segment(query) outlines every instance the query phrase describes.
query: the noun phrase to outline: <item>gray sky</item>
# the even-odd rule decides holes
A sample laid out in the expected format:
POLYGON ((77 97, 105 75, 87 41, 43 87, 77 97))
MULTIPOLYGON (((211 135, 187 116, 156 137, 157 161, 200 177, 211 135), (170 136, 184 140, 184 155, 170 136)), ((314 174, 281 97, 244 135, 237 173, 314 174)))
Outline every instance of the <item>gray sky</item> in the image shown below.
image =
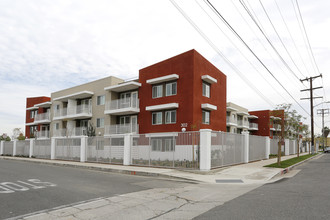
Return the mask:
MULTIPOLYGON (((25 113, 26 97, 47 96, 52 92, 111 75, 126 79, 137 77, 139 69, 192 49, 195 49, 227 75, 227 101, 236 103, 251 110, 273 109, 276 104, 293 103, 293 108, 307 118, 307 113, 291 98, 203 1, 181 0, 175 1, 212 43, 214 47, 210 46, 173 5, 169 0, 112 1, 106 0, 0 0, 0 133, 8 133, 10 136, 14 127, 25 128, 25 113), (251 84, 266 98, 263 98, 247 84, 251 84), (220 56, 216 50, 220 51, 224 57, 220 56), (233 63, 234 69, 226 61, 233 63)), ((292 0, 262 0, 263 5, 282 40, 278 38, 258 0, 244 0, 264 32, 292 71, 285 66, 249 17, 238 0, 210 1, 247 43, 275 76, 305 110, 309 111, 309 101, 300 101, 300 98, 308 97, 308 93, 301 93, 300 90, 306 88, 298 79, 323 73, 323 80, 317 79, 313 82, 315 86, 324 86, 324 90, 316 90, 315 95, 325 96, 326 100, 315 100, 315 104, 330 100, 330 72, 329 55, 330 43, 329 38, 330 16, 328 11, 330 4, 328 0, 298 1, 317 66, 313 64, 304 36, 299 27, 292 0)), ((321 118, 316 116, 316 132, 320 132, 321 118)), ((330 105, 322 104, 315 108, 329 108, 330 105)), ((330 125, 330 117, 326 117, 326 126, 330 125)), ((305 122, 309 124, 309 116, 305 122)))

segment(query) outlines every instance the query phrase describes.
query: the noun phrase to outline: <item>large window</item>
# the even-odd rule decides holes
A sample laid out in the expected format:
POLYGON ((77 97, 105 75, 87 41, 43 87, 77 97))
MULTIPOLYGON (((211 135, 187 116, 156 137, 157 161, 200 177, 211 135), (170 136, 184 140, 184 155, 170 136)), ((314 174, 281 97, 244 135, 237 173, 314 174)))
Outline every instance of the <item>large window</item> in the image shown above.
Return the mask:
POLYGON ((202 123, 205 124, 210 124, 210 112, 208 111, 204 111, 203 109, 202 114, 202 123))
POLYGON ((172 124, 176 123, 176 110, 173 110, 169 111, 165 111, 165 124, 172 124))
POLYGON ((203 96, 208 97, 209 99, 210 95, 210 84, 209 84, 205 82, 203 82, 203 96))
POLYGON ((30 110, 30 117, 31 119, 35 118, 37 114, 37 110, 30 110))
POLYGON ((175 139, 171 138, 173 137, 170 137, 166 138, 153 138, 151 141, 152 151, 167 152, 176 150, 175 149, 175 139))
POLYGON ((152 98, 158 98, 163 96, 163 85, 156 85, 152 87, 152 98))
POLYGON ((155 125, 162 124, 162 112, 153 112, 152 115, 152 124, 155 125))
POLYGON ((152 151, 162 151, 162 140, 160 139, 152 139, 151 142, 152 147, 152 151))
POLYGON ((104 126, 104 118, 97 118, 96 125, 97 128, 103 128, 104 126))
POLYGON ((100 95, 102 96, 97 96, 97 105, 104 105, 105 103, 105 95, 100 95))
POLYGON ((178 94, 177 93, 177 83, 175 82, 170 82, 172 83, 167 83, 166 86, 166 96, 170 96, 178 94))

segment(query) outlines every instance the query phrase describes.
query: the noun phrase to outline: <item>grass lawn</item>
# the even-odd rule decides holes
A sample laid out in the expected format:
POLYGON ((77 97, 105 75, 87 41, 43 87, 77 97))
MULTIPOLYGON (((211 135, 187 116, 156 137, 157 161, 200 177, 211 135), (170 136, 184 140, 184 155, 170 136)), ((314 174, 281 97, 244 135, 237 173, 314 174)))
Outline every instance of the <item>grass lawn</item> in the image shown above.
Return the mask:
POLYGON ((281 165, 279 166, 278 167, 277 162, 269 165, 263 166, 266 167, 282 168, 286 168, 297 163, 298 163, 311 157, 315 155, 309 154, 306 155, 300 156, 298 157, 300 158, 296 157, 292 158, 287 160, 281 161, 281 165))

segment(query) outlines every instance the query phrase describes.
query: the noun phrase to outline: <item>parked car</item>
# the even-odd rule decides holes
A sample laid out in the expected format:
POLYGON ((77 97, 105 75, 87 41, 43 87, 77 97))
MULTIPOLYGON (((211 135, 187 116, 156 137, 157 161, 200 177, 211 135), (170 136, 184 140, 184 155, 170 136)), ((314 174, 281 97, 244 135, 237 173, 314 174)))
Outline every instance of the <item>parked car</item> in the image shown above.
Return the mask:
POLYGON ((330 147, 326 147, 324 151, 324 153, 330 153, 330 147))

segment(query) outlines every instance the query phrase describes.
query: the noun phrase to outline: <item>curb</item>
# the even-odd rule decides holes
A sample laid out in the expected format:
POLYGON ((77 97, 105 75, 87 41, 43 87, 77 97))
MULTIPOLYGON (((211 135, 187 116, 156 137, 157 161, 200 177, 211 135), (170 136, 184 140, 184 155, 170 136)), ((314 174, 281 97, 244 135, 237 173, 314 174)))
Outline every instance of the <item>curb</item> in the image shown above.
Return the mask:
POLYGON ((299 162, 295 164, 280 171, 275 175, 274 176, 273 178, 279 175, 283 175, 287 173, 293 169, 297 166, 301 165, 301 164, 310 160, 315 159, 319 157, 323 156, 323 154, 318 154, 309 158, 299 162))
MULTIPOLYGON (((156 173, 145 171, 138 171, 119 169, 110 168, 102 167, 97 167, 90 165, 86 165, 92 163, 84 163, 85 165, 62 163, 53 162, 50 160, 44 159, 40 159, 44 161, 37 161, 32 158, 15 157, 1 156, 0 155, 0 159, 9 160, 21 161, 26 162, 30 162, 40 164, 52 165, 57 166, 68 167, 86 169, 97 171, 116 173, 120 174, 131 175, 143 176, 152 177, 158 177, 170 179, 175 180, 179 180, 187 182, 196 183, 200 183, 200 181, 187 178, 174 176, 160 173, 156 173)), ((60 160, 55 160, 58 161, 62 161, 60 160)), ((67 161, 63 161, 61 162, 65 162, 67 161)))

